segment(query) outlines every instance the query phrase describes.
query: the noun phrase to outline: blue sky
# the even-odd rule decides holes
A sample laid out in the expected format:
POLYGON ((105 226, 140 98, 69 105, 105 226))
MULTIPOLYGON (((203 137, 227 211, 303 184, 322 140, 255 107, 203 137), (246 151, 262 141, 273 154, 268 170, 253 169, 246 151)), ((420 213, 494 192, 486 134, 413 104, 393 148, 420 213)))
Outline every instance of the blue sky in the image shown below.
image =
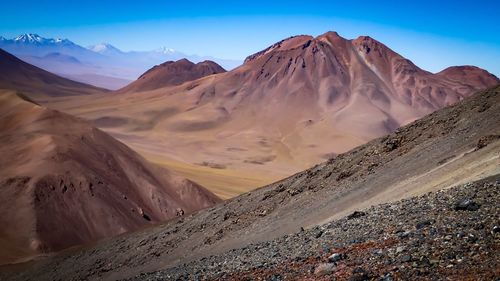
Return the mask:
POLYGON ((450 65, 471 64, 481 66, 500 77, 500 26, 498 19, 500 12, 500 1, 322 1, 305 0, 301 1, 254 1, 250 2, 224 1, 103 1, 91 0, 74 3, 67 1, 3 1, 0 22, 0 34, 7 38, 29 32, 37 33, 45 37, 64 37, 84 46, 106 41, 124 50, 149 50, 164 46, 190 54, 206 55, 230 59, 240 59, 288 36, 299 34, 318 35, 332 29, 347 38, 355 38, 361 35, 369 35, 379 40, 425 69, 436 72, 450 65))

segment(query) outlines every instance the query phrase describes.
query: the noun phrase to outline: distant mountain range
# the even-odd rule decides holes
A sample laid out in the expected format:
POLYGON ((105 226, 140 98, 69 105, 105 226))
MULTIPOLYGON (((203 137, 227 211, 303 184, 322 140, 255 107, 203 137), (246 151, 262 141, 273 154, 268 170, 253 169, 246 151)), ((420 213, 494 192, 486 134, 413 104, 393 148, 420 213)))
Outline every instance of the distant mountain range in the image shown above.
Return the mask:
POLYGON ((205 57, 194 55, 187 55, 178 51, 164 47, 150 51, 136 51, 124 52, 108 43, 103 43, 87 47, 83 47, 67 39, 44 38, 36 34, 24 34, 9 40, 0 36, 0 48, 12 54, 29 63, 46 70, 73 80, 109 89, 116 89, 121 88, 130 83, 151 67, 169 61, 185 58, 196 63, 206 60, 213 60, 229 70, 241 64, 241 61, 220 59, 211 57, 205 57))

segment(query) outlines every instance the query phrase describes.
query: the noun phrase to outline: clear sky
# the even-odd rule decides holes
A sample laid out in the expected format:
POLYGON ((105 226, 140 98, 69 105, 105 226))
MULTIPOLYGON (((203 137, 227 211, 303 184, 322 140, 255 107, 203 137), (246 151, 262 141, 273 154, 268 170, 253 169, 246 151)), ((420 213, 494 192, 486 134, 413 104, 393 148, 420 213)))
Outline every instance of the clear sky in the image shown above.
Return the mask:
POLYGON ((480 66, 500 77, 500 1, 441 1, 435 0, 401 1, 316 1, 312 0, 266 1, 255 0, 250 2, 228 1, 126 1, 108 1, 98 0, 76 1, 57 1, 33 0, 17 1, 3 0, 1 6, 0 35, 9 38, 22 33, 37 33, 42 36, 67 38, 84 46, 104 42, 110 43, 123 50, 150 50, 165 46, 189 54, 208 55, 220 58, 241 59, 275 42, 292 35, 303 34, 317 35, 332 30, 347 38, 355 38, 362 34, 372 36, 425 69, 436 72, 447 66, 469 64, 480 66))

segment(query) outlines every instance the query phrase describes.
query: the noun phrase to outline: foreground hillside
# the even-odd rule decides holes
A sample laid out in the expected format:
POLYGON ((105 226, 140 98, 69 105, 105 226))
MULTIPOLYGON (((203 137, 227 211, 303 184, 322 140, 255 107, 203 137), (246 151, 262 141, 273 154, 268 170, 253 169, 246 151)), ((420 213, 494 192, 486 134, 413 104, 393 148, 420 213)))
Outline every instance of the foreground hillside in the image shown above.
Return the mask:
POLYGON ((174 268, 147 274, 142 274, 127 280, 331 280, 435 280, 497 280, 500 276, 500 262, 497 252, 500 246, 500 225, 496 217, 500 212, 500 174, 484 180, 388 204, 384 204, 354 212, 345 217, 326 224, 278 238, 270 241, 253 244, 245 247, 178 266, 174 268))
POLYGON ((243 65, 231 71, 210 76, 176 86, 158 88, 158 81, 168 81, 168 75, 160 79, 162 67, 152 71, 134 83, 142 87, 126 94, 83 97, 49 102, 50 106, 93 121, 98 126, 132 147, 151 161, 178 171, 188 178, 199 182, 222 197, 231 197, 265 184, 281 179, 390 132, 438 109, 455 103, 480 90, 500 84, 498 78, 484 70, 470 66, 451 67, 437 74, 425 71, 373 38, 363 36, 350 40, 330 32, 317 37, 297 36, 285 39, 247 58, 243 65), (148 81, 148 74, 155 76, 148 81))
POLYGON ((199 185, 149 163, 128 147, 78 118, 37 105, 22 95, 3 91, 0 96, 0 191, 0 264, 22 261, 42 253, 46 253, 116 235, 183 215, 216 204, 220 199, 199 185))
MULTIPOLYGON (((2 268, 12 280, 24 280, 36 277, 43 280, 73 279, 108 280, 134 277, 140 273, 162 270, 158 275, 146 275, 152 278, 168 278, 169 273, 189 279, 195 278, 184 274, 195 274, 215 278, 220 271, 212 268, 227 268, 234 274, 258 272, 264 274, 279 261, 299 253, 298 267, 315 269, 333 251, 350 251, 343 259, 349 264, 338 264, 339 268, 346 267, 345 274, 352 274, 353 262, 362 261, 373 254, 359 255, 363 248, 382 251, 381 255, 393 255, 395 266, 404 265, 418 268, 427 258, 430 264, 446 265, 442 274, 453 272, 448 265, 462 262, 470 257, 468 252, 481 254, 494 265, 499 263, 490 260, 491 252, 477 252, 490 247, 498 247, 498 243, 487 233, 496 232, 492 218, 498 215, 498 192, 496 183, 472 185, 478 190, 476 197, 468 185, 450 193, 438 193, 398 204, 369 208, 381 204, 385 204, 500 174, 500 87, 496 87, 429 115, 386 136, 372 141, 314 167, 283 180, 239 196, 216 206, 186 217, 177 219, 163 225, 105 241, 89 248, 76 249, 27 265, 16 275, 16 268, 2 268), (303 239, 302 229, 315 229, 332 221, 333 231, 344 231, 353 235, 352 239, 339 232, 339 240, 326 245, 315 262, 310 260, 311 251, 320 251, 312 238, 299 247, 296 239, 303 239), (430 246, 415 254, 415 239, 426 245, 434 245, 427 239, 457 234, 463 230, 464 240, 472 234, 480 240, 467 251, 460 249, 463 242, 455 244, 438 241, 435 249, 430 246), (476 209, 480 204, 479 212, 459 213, 444 207, 463 199, 470 199, 475 203, 465 204, 465 209, 476 209), (362 217, 347 221, 341 218, 361 210, 366 213, 366 218, 358 213, 350 217, 362 217), (408 231, 408 244, 393 237, 408 231), (456 221, 464 218, 477 219, 478 230, 469 230, 477 221, 456 221), (447 250, 432 257, 432 252, 445 246, 447 250), (242 254, 233 262, 226 260, 235 253, 242 254), (379 224, 375 230, 372 224, 379 221, 387 224, 379 224), (434 228, 437 236, 426 234, 434 228), (246 263, 238 267, 239 259, 244 259, 246 263), (261 255, 256 247, 266 249, 261 255), (387 235, 386 244, 378 245, 385 240, 383 235, 387 235), (208 261, 211 265, 200 271, 208 261)), ((377 264, 382 259, 375 259, 373 269, 363 267, 354 274, 376 276, 394 270, 377 264)), ((471 257, 463 264, 475 266, 482 257, 471 257)), ((330 227, 323 230, 325 237, 335 236, 330 227)), ((488 272, 488 267, 476 267, 482 273, 488 272)), ((276 267, 277 274, 287 274, 276 267)), ((315 234, 319 239, 324 234, 315 234)), ((457 265, 457 272, 463 268, 457 265)), ((294 271, 291 263, 289 270, 294 271)))

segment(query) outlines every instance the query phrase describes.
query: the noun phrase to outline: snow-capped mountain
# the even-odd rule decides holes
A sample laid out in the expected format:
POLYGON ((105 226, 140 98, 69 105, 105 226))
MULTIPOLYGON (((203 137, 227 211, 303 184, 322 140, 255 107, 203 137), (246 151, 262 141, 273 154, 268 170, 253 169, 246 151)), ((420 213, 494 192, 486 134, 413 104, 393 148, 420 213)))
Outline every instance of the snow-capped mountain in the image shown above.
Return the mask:
POLYGON ((43 38, 36 34, 23 34, 13 39, 15 42, 19 42, 42 43, 45 41, 49 41, 47 39, 43 38))
POLYGON ((51 39, 44 38, 36 34, 28 33, 30 34, 23 34, 13 39, 12 38, 13 42, 20 44, 24 44, 29 43, 27 44, 48 45, 53 44, 58 45, 77 45, 67 39, 63 39, 57 38, 56 39, 50 38, 51 39))
POLYGON ((123 52, 117 48, 110 44, 106 43, 102 43, 98 44, 86 47, 88 48, 88 49, 97 53, 103 54, 106 55, 112 55, 123 54, 123 52))
POLYGON ((4 50, 17 56, 44 56, 51 53, 60 53, 72 56, 92 56, 97 59, 96 53, 80 46, 67 39, 53 38, 45 38, 38 35, 37 34, 27 33, 18 36, 12 39, 8 39, 0 40, 0 48, 4 49, 4 50))
POLYGON ((156 52, 166 54, 172 54, 176 53, 176 50, 172 49, 173 48, 168 48, 164 46, 160 48, 155 50, 156 52))
POLYGON ((45 38, 37 34, 28 33, 9 39, 0 36, 0 48, 12 54, 29 63, 46 70, 74 80, 110 89, 121 88, 138 77, 148 69, 154 66, 171 60, 175 61, 184 58, 196 63, 205 60, 212 60, 217 62, 225 68, 229 70, 241 64, 242 61, 228 60, 192 55, 188 55, 168 47, 163 47, 150 51, 123 51, 108 43, 102 43, 85 48, 67 39, 53 38, 45 38))

